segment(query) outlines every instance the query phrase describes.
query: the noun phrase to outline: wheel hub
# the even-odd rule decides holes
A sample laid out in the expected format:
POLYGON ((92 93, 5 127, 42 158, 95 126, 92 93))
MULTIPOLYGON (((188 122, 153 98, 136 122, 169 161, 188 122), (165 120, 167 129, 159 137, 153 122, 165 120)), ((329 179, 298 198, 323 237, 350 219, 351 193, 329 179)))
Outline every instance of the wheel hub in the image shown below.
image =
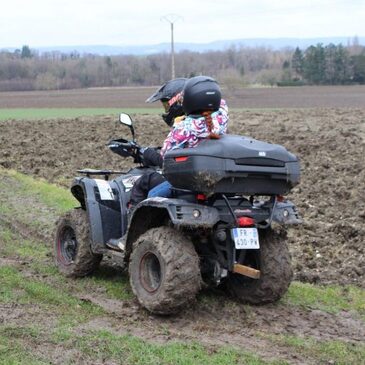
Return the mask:
POLYGON ((58 241, 58 255, 62 262, 67 265, 71 264, 76 256, 77 250, 77 243, 76 236, 74 230, 70 227, 65 227, 61 233, 60 233, 58 241))
POLYGON ((161 267, 159 258, 155 254, 151 252, 147 252, 142 258, 140 262, 139 273, 141 282, 144 289, 149 292, 152 293, 156 292, 160 286, 161 282, 161 267))

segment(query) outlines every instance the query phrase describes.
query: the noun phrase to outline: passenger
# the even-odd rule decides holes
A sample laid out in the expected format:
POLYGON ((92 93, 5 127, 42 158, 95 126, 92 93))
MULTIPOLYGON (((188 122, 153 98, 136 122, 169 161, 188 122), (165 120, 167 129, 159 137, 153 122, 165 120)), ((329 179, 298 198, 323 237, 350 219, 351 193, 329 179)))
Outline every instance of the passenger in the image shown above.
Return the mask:
MULTIPOLYGON (((181 106, 180 113, 185 115, 174 119, 171 131, 164 142, 161 152, 159 153, 154 148, 148 148, 144 151, 143 158, 146 165, 150 165, 162 167, 163 161, 163 157, 167 151, 180 148, 191 148, 195 147, 203 140, 208 138, 215 139, 226 133, 228 120, 228 108, 226 103, 221 97, 221 92, 218 83, 212 78, 205 76, 197 76, 186 81, 183 92, 175 94, 176 97, 169 99, 174 101, 172 105, 176 103, 181 106)), ((135 205, 147 197, 167 197, 171 196, 171 184, 161 175, 158 177, 152 174, 148 174, 140 178, 133 187, 131 195, 131 204, 135 205)), ((147 101, 154 98, 152 95, 147 101)))
MULTIPOLYGON (((225 100, 221 99, 221 92, 217 82, 212 78, 204 76, 192 77, 187 81, 184 88, 182 105, 185 116, 180 120, 174 124, 164 143, 160 156, 160 162, 159 166, 162 166, 163 157, 167 151, 180 148, 191 148, 195 147, 203 140, 208 138, 213 139, 218 139, 221 135, 226 133, 228 120, 228 108, 225 100)), ((171 197, 171 185, 168 181, 164 181, 149 192, 147 197, 171 197)))

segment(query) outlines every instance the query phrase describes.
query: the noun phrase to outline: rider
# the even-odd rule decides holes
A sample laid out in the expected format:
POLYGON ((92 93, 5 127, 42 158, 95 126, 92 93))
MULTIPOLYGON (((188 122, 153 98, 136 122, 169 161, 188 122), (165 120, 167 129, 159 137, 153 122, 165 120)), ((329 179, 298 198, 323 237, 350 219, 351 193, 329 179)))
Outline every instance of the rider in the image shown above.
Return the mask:
MULTIPOLYGON (((164 84, 146 100, 147 103, 151 103, 160 100, 164 108, 165 112, 162 116, 163 119, 169 127, 172 127, 175 121, 184 114, 181 101, 181 95, 187 78, 178 78, 169 81, 164 84)), ((154 187, 165 181, 165 178, 160 174, 156 172, 151 172, 143 175, 134 185, 131 192, 131 198, 130 202, 132 206, 134 206, 146 198, 149 191, 154 187)), ((143 154, 143 163, 147 166, 158 166, 162 167, 162 156, 153 148, 146 148, 143 154)))
POLYGON ((176 117, 181 117, 184 113, 182 108, 181 99, 181 94, 183 90, 185 84, 187 80, 186 78, 177 78, 171 80, 164 84, 153 94, 146 100, 147 103, 151 103, 160 100, 165 110, 165 112, 162 117, 168 126, 172 127, 173 124, 176 117))

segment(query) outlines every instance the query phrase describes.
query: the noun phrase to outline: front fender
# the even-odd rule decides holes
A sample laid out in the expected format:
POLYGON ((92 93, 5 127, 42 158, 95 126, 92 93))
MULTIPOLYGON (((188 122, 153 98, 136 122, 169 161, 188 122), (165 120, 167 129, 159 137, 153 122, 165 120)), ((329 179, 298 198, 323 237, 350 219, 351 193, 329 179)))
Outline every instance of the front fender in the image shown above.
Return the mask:
POLYGON ((104 249, 106 242, 113 238, 119 238, 124 234, 127 228, 127 219, 125 195, 124 191, 115 180, 108 181, 86 177, 77 177, 73 182, 71 188, 71 192, 80 203, 82 208, 87 211, 90 225, 91 242, 93 251, 96 252, 104 249))

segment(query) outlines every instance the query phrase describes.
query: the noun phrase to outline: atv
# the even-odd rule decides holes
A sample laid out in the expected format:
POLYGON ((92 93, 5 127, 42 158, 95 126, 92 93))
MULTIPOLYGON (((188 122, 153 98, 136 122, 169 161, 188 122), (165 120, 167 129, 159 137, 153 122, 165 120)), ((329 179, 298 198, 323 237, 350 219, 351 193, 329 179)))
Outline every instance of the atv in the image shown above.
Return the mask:
POLYGON ((165 154, 162 173, 173 186, 171 198, 158 197, 145 199, 133 208, 128 208, 131 189, 138 178, 152 169, 157 171, 158 167, 147 167, 143 165, 143 148, 136 142, 132 119, 126 114, 120 114, 120 123, 129 127, 132 134, 132 140, 116 139, 109 142, 107 147, 124 158, 132 156, 137 166, 126 172, 106 170, 78 170, 80 176, 75 178, 71 187, 71 192, 81 205, 58 219, 55 235, 55 260, 59 270, 68 277, 80 277, 92 273, 98 266, 104 254, 121 261, 128 267, 131 287, 141 305, 152 313, 163 314, 175 313, 193 301, 202 286, 221 286, 241 302, 260 304, 277 301, 287 290, 293 277, 284 226, 301 223, 296 207, 283 197, 300 181, 300 166, 297 157, 281 146, 238 135, 224 135, 218 140, 204 140, 196 148, 171 150, 165 154))

